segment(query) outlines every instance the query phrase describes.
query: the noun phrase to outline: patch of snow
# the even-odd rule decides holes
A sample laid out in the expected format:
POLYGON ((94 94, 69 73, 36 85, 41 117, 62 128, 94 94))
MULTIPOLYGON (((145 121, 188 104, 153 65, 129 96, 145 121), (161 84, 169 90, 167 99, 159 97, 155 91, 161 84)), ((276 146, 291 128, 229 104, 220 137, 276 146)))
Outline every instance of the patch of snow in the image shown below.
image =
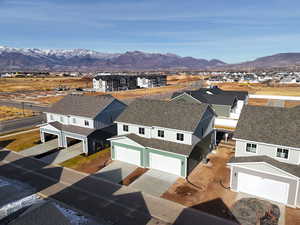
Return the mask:
POLYGON ((38 195, 34 194, 32 195, 31 195, 21 199, 7 204, 1 208, 0 209, 0 220, 9 215, 23 208, 23 207, 30 206, 32 205, 40 202, 43 201, 38 195))

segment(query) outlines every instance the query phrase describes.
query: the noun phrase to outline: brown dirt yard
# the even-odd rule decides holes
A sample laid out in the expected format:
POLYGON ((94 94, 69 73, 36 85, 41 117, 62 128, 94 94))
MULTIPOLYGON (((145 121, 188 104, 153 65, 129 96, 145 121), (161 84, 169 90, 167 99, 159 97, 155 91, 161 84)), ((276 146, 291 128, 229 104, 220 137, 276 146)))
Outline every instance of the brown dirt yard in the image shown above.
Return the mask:
POLYGON ((191 173, 186 180, 180 178, 175 184, 170 187, 168 191, 163 194, 162 197, 179 203, 191 207, 219 216, 231 219, 233 219, 229 209, 234 203, 237 194, 223 187, 229 187, 230 169, 225 166, 227 162, 233 154, 232 148, 218 148, 216 155, 211 153, 208 157, 212 166, 209 166, 201 163, 191 173))
MULTIPOLYGON (((230 169, 226 167, 226 164, 233 154, 232 147, 226 144, 220 144, 216 154, 211 154, 207 157, 210 159, 209 165, 199 164, 188 177, 187 180, 180 178, 160 197, 177 202, 186 206, 194 208, 217 216, 236 221, 230 210, 237 199, 237 193, 228 189, 230 180, 230 169)), ((300 224, 300 209, 297 209, 286 207, 285 218, 285 225, 293 225, 300 224)))
POLYGON ((29 117, 34 115, 34 112, 30 110, 24 110, 24 114, 23 111, 23 110, 18 108, 5 106, 0 106, 0 121, 2 121, 16 119, 25 117, 29 117))

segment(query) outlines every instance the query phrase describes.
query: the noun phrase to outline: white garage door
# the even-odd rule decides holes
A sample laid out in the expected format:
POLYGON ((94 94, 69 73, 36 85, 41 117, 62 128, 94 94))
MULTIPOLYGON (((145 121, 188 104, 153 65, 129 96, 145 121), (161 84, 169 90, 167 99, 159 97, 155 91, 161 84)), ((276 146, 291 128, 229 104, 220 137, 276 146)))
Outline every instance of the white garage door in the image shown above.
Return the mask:
POLYGON ((128 162, 126 163, 134 164, 140 166, 140 151, 130 149, 118 146, 114 146, 115 155, 115 159, 121 161, 128 162))
POLYGON ((149 156, 149 166, 150 168, 159 170, 181 176, 181 161, 180 159, 164 156, 158 154, 152 153, 150 153, 149 156))
POLYGON ((251 175, 244 173, 238 173, 238 191, 258 196, 267 199, 274 201, 275 201, 286 204, 288 199, 289 188, 289 184, 287 183, 281 182, 274 180, 264 178, 257 176, 251 175))

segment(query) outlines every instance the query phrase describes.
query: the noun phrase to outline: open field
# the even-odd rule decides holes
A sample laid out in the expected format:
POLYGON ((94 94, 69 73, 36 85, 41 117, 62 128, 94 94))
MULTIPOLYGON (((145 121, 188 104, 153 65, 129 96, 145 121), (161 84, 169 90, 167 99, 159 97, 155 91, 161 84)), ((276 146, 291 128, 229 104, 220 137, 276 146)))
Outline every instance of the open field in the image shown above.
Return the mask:
POLYGON ((34 112, 30 110, 24 110, 24 113, 23 110, 18 108, 5 106, 0 106, 0 121, 2 121, 16 119, 25 117, 29 117, 34 115, 34 112))
POLYGON ((92 81, 91 79, 87 79, 76 77, 50 77, 46 78, 1 78, 0 81, 0 92, 4 92, 27 91, 34 91, 43 90, 41 91, 51 90, 58 87, 63 86, 70 88, 76 88, 80 87, 87 88, 91 88, 92 86, 92 81))
POLYGON ((94 173, 101 169, 110 162, 110 148, 107 148, 91 155, 86 157, 87 156, 80 155, 64 162, 60 164, 62 166, 77 170, 82 172, 89 173, 94 173))
POLYGON ((194 76, 190 75, 186 75, 182 74, 183 75, 176 75, 168 76, 167 79, 167 84, 170 85, 180 84, 183 83, 195 81, 202 80, 206 77, 204 76, 197 75, 199 76, 193 75, 194 76))
POLYGON ((40 141, 40 134, 39 130, 34 131, 18 134, 16 135, 3 138, 0 138, 0 147, 6 148, 10 150, 18 152, 31 147, 39 143, 40 141))
POLYGON ((267 99, 252 99, 254 98, 250 99, 252 98, 248 99, 248 103, 249 105, 260 106, 266 106, 269 100, 267 99))
POLYGON ((251 94, 271 95, 292 96, 300 96, 300 86, 298 85, 290 84, 292 85, 285 85, 285 84, 269 86, 265 84, 256 83, 252 84, 244 83, 216 83, 215 85, 219 86, 221 89, 228 90, 247 91, 251 94))
POLYGON ((300 105, 300 101, 285 101, 285 107, 292 107, 299 106, 300 105))

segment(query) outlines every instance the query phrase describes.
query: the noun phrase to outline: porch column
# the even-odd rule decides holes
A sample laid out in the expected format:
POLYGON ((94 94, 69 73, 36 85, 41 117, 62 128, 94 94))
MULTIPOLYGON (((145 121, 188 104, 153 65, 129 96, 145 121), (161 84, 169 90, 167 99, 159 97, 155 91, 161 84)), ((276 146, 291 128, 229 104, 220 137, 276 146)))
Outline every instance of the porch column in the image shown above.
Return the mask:
POLYGON ((43 144, 45 141, 45 134, 40 128, 40 139, 43 144))

